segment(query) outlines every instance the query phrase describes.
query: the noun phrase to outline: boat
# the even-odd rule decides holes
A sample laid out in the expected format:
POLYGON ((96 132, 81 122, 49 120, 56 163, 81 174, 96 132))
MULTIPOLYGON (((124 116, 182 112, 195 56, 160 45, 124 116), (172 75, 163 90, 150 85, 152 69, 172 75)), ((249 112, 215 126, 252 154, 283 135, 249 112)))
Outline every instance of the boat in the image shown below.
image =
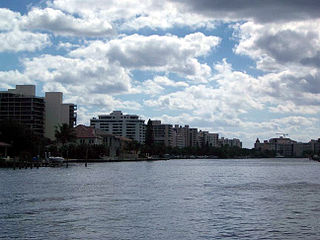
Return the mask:
POLYGON ((61 163, 61 164, 66 160, 62 157, 56 157, 52 156, 48 158, 49 163, 61 163))

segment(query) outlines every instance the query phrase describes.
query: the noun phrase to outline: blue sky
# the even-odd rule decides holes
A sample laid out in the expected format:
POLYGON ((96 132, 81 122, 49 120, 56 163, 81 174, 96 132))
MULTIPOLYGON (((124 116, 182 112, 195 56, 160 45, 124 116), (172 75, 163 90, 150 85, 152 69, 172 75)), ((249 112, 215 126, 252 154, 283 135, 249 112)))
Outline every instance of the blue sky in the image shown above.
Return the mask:
POLYGON ((280 2, 273 0, 268 1, 166 0, 135 1, 91 0, 54 0, 30 1, 12 0, 0 2, 0 90, 12 88, 17 84, 37 84, 37 94, 43 96, 45 91, 63 91, 65 102, 72 102, 78 105, 78 123, 88 124, 91 117, 116 110, 139 115, 144 119, 158 119, 166 123, 187 125, 212 132, 217 132, 224 137, 241 139, 246 147, 252 147, 256 138, 267 139, 276 136, 279 131, 298 141, 307 141, 320 137, 320 7, 318 1, 284 0, 280 2))

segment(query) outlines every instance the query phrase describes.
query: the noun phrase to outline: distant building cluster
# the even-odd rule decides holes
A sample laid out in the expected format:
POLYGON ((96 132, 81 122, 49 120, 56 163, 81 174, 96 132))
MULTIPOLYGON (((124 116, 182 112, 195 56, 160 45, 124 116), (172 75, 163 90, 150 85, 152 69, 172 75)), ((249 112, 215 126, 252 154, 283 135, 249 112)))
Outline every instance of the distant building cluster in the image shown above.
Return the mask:
MULTIPOLYGON (((77 122, 76 105, 72 103, 63 103, 63 94, 60 92, 46 92, 44 97, 40 97, 36 96, 36 89, 35 85, 17 85, 15 89, 10 89, 0 92, 0 120, 14 120, 22 124, 31 130, 34 134, 46 137, 55 141, 55 130, 57 126, 65 123, 74 128, 77 122)), ((145 120, 141 119, 138 115, 124 114, 120 111, 114 111, 109 114, 99 115, 96 119, 95 117, 90 120, 90 127, 82 126, 75 128, 77 134, 79 143, 96 144, 101 143, 101 141, 109 141, 117 142, 120 138, 113 138, 112 136, 122 137, 124 142, 128 139, 134 140, 140 143, 144 143, 146 136, 146 125, 145 120), (92 130, 96 129, 100 131, 92 130)), ((218 133, 212 133, 189 127, 189 125, 182 126, 169 124, 164 124, 159 120, 152 120, 153 136, 154 142, 160 144, 167 146, 182 148, 189 147, 202 147, 206 146, 213 147, 219 147, 227 145, 242 148, 242 143, 238 138, 230 139, 222 137, 220 139, 218 133)))
POLYGON ((268 140, 264 140, 262 143, 258 138, 256 141, 254 146, 256 150, 263 152, 269 151, 274 151, 277 155, 279 157, 302 157, 306 155, 315 154, 319 154, 320 152, 320 139, 318 140, 311 140, 307 143, 297 142, 286 137, 280 137, 276 138, 272 138, 268 140))
POLYGON ((77 107, 75 104, 63 103, 63 96, 61 92, 46 92, 44 97, 39 97, 35 95, 36 89, 34 85, 17 85, 15 89, 8 89, 8 91, 0 91, 0 120, 13 120, 22 124, 28 128, 36 135, 49 138, 54 141, 55 137, 55 130, 56 126, 66 123, 73 127, 75 126, 77 117, 76 113, 77 107))
MULTIPOLYGON (((210 133, 207 131, 200 131, 196 128, 190 128, 188 124, 184 126, 167 124, 162 124, 160 120, 152 120, 153 136, 154 142, 160 144, 167 146, 182 148, 187 147, 201 147, 205 146, 218 147, 228 145, 242 148, 242 142, 238 139, 219 138, 219 133, 210 133)), ((95 117, 90 120, 90 126, 97 129, 100 129, 111 134, 128 138, 136 141, 140 143, 144 143, 146 136, 146 127, 145 120, 143 120, 137 115, 124 114, 120 111, 114 111, 109 114, 103 115, 99 115, 97 118, 95 117)))

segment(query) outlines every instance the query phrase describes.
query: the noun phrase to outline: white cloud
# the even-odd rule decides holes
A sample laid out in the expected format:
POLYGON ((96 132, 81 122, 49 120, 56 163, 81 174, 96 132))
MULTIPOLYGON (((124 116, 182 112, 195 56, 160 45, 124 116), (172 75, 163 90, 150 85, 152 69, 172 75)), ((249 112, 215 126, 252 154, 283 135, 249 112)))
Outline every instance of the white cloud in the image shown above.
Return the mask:
POLYGON ((50 40, 47 34, 35 33, 23 31, 16 30, 12 30, 14 31, 0 33, 0 41, 1 43, 0 48, 0 52, 9 51, 13 52, 26 51, 30 51, 30 52, 43 49, 45 47, 51 44, 50 40))
POLYGON ((70 58, 59 56, 43 55, 43 56, 31 59, 25 59, 23 63, 25 67, 25 74, 31 78, 39 81, 48 82, 52 81, 62 83, 71 87, 75 85, 83 85, 87 92, 93 94, 95 93, 114 94, 124 93, 128 91, 130 87, 130 81, 129 72, 116 64, 111 64, 106 61, 99 61, 89 58, 86 59, 70 58))
POLYGON ((186 82, 180 81, 177 82, 177 81, 170 80, 168 77, 164 76, 157 76, 154 78, 154 82, 162 86, 179 87, 187 87, 189 86, 186 82))
POLYGON ((33 81, 27 76, 23 74, 16 70, 12 70, 10 71, 0 71, 0 88, 9 89, 9 88, 13 88, 16 86, 14 85, 23 84, 34 84, 34 81, 33 81))
POLYGON ((56 0, 47 4, 53 8, 57 8, 72 14, 78 14, 84 17, 94 15, 118 25, 119 29, 126 30, 137 30, 142 28, 161 29, 167 29, 176 26, 190 26, 194 28, 205 27, 212 27, 212 17, 204 16, 190 12, 185 11, 176 4, 170 1, 156 0, 143 1, 143 0, 136 1, 124 0, 120 1, 112 0, 83 0, 80 2, 76 0, 56 0))
POLYGON ((0 8, 0 31, 8 31, 14 29, 17 25, 21 16, 20 13, 14 12, 8 9, 4 8, 0 8))
POLYGON ((122 66, 129 69, 133 69, 148 70, 160 72, 174 72, 193 81, 202 82, 206 82, 211 75, 211 69, 207 64, 198 62, 197 57, 209 54, 211 50, 219 44, 220 38, 213 36, 207 36, 198 32, 188 35, 183 38, 179 38, 171 35, 163 36, 156 35, 146 36, 135 34, 111 40, 105 43, 100 41, 93 41, 89 46, 72 51, 69 56, 78 57, 93 57, 99 59, 108 58, 111 63, 118 63, 122 66))
POLYGON ((320 48, 320 18, 308 21, 298 22, 297 21, 284 23, 257 24, 253 22, 247 22, 241 25, 237 25, 238 35, 240 42, 234 51, 238 54, 245 54, 256 60, 258 68, 267 71, 276 71, 295 64, 309 65, 316 64, 314 61, 318 61, 320 48))
POLYGON ((42 49, 51 44, 50 38, 47 34, 39 33, 35 33, 27 31, 21 30, 19 26, 21 19, 20 13, 14 12, 8 9, 0 8, 0 40, 1 44, 0 47, 0 52, 8 51, 12 52, 27 51, 31 52, 42 49))
POLYGON ((33 8, 27 15, 22 17, 20 24, 21 28, 28 29, 42 30, 49 31, 57 35, 72 36, 84 36, 89 37, 104 36, 109 36, 112 32, 112 26, 105 20, 100 19, 94 16, 88 16, 85 18, 77 18, 71 15, 66 14, 62 11, 50 8, 41 9, 37 8, 33 8))

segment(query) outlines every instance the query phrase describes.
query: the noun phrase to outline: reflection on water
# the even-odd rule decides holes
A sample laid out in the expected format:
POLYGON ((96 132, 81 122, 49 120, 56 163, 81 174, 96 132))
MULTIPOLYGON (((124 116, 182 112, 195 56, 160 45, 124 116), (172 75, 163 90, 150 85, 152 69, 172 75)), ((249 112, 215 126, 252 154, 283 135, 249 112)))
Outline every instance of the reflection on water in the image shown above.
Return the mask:
POLYGON ((0 238, 7 239, 175 239, 297 239, 318 239, 320 235, 318 220, 320 216, 320 163, 302 159, 247 159, 245 160, 178 160, 151 162, 134 162, 89 164, 87 168, 80 164, 65 168, 47 168, 18 170, 0 169, 0 238))

